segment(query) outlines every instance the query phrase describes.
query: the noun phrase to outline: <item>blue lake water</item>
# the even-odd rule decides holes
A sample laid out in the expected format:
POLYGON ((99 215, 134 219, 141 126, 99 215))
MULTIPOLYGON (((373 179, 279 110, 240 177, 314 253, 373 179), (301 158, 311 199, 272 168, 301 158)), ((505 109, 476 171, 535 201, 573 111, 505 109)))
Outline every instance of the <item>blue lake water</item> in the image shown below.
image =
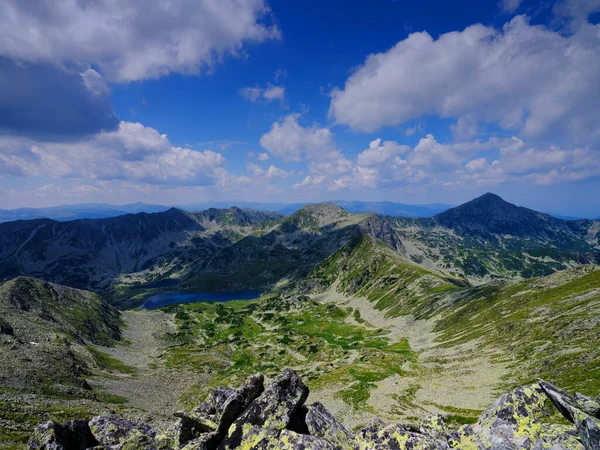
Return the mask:
POLYGON ((241 292, 217 292, 213 293, 201 292, 180 293, 176 292, 158 294, 147 298, 144 302, 141 307, 150 310, 160 308, 167 305, 186 303, 205 302, 225 302, 235 300, 249 300, 258 298, 260 295, 260 291, 243 291, 241 292))

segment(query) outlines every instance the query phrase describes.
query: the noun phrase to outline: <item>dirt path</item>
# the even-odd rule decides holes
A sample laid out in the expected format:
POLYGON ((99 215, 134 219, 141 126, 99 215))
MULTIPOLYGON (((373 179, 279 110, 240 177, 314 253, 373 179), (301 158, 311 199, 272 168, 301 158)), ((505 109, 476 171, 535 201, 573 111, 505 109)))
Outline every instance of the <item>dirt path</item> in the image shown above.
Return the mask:
POLYGON ((163 352, 171 344, 160 338, 167 332, 175 331, 176 327, 171 315, 158 311, 125 311, 123 316, 127 324, 124 334, 124 341, 130 341, 130 345, 121 345, 111 349, 102 349, 112 356, 122 361, 136 370, 136 374, 128 377, 108 377, 96 378, 93 382, 96 387, 112 394, 120 395, 129 399, 128 406, 142 409, 160 418, 167 417, 177 410, 182 408, 179 399, 184 392, 199 382, 202 375, 181 371, 172 371, 165 368, 162 359, 163 352))

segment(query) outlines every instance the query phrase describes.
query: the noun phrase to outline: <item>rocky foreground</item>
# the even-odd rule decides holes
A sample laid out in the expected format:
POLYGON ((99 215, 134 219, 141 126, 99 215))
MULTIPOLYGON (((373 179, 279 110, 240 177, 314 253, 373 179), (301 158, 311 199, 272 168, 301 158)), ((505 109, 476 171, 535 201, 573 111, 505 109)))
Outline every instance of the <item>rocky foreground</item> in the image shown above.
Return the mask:
POLYGON ((62 424, 47 422, 38 426, 28 443, 30 449, 60 450, 83 449, 107 450, 164 449, 206 450, 221 449, 312 449, 317 450, 340 449, 344 450, 383 449, 447 449, 451 448, 472 449, 573 449, 600 450, 600 398, 596 399, 577 393, 573 396, 540 379, 536 384, 518 388, 502 396, 482 414, 476 424, 462 426, 455 430, 450 430, 441 415, 430 415, 422 421, 419 428, 376 421, 352 435, 318 402, 305 406, 309 389, 294 371, 286 369, 265 388, 263 375, 251 376, 241 388, 217 388, 208 399, 189 413, 176 412, 174 422, 162 429, 155 429, 147 424, 133 422, 117 416, 97 416, 90 421, 76 420, 62 424), (556 423, 552 404, 568 422, 556 423))

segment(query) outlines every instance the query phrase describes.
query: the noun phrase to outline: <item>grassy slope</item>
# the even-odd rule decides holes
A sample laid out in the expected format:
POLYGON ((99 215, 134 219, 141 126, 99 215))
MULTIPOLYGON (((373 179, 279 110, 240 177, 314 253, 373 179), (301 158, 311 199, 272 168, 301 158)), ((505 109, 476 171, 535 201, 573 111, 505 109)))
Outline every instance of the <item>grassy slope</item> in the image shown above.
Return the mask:
POLYGON ((545 378, 568 390, 575 390, 594 396, 600 391, 600 349, 597 344, 600 333, 600 270, 592 266, 584 266, 539 279, 502 283, 470 290, 463 296, 438 311, 442 316, 435 329, 440 333, 439 340, 446 347, 469 341, 480 340, 482 348, 500 348, 512 361, 513 371, 517 384, 527 383, 537 377, 545 378))
POLYGON ((23 277, 19 277, 0 286, 0 316, 4 324, 4 330, 0 332, 0 420, 0 448, 22 448, 33 428, 39 421, 53 419, 62 421, 77 417, 89 417, 92 413, 107 409, 106 403, 121 403, 125 400, 99 392, 90 390, 84 378, 98 370, 124 373, 126 366, 109 358, 93 345, 114 345, 120 340, 120 329, 124 324, 118 311, 105 303, 95 294, 23 277), (7 332, 6 324, 10 325, 11 331, 7 332))
POLYGON ((225 304, 200 303, 167 308, 176 315, 179 330, 169 338, 182 345, 171 348, 167 357, 167 364, 174 369, 192 369, 202 372, 211 371, 213 375, 211 383, 199 386, 189 393, 188 404, 193 406, 212 389, 222 384, 232 383, 256 372, 275 375, 284 367, 294 367, 314 390, 331 385, 333 381, 346 383, 347 388, 339 391, 339 398, 357 407, 365 407, 370 384, 393 375, 403 373, 403 363, 416 359, 406 340, 391 344, 386 331, 367 326, 354 319, 354 311, 317 303, 307 297, 300 297, 293 300, 273 296, 251 302, 229 302, 225 304))

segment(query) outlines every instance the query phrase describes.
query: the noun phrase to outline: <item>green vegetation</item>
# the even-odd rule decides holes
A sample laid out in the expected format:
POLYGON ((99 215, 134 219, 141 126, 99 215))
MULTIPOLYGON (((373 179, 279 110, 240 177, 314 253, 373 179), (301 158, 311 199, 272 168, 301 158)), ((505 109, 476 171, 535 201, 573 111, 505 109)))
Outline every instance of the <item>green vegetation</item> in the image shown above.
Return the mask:
POLYGON ((98 349, 92 346, 87 346, 86 348, 91 355, 97 368, 103 371, 114 373, 129 374, 135 374, 135 369, 126 365, 121 361, 98 349))
POLYGON ((256 372, 262 372, 270 376, 289 366, 298 371, 314 390, 342 386, 338 397, 354 407, 365 407, 373 383, 397 374, 402 376, 404 363, 416 361, 416 355, 412 352, 406 339, 392 343, 384 330, 357 323, 350 319, 350 311, 331 305, 320 304, 306 297, 287 299, 272 295, 255 302, 201 303, 168 307, 164 309, 175 314, 178 331, 165 337, 181 345, 170 348, 165 358, 168 367, 212 373, 211 382, 195 387, 186 400, 190 405, 196 403, 209 391, 219 385, 232 383, 256 372))

